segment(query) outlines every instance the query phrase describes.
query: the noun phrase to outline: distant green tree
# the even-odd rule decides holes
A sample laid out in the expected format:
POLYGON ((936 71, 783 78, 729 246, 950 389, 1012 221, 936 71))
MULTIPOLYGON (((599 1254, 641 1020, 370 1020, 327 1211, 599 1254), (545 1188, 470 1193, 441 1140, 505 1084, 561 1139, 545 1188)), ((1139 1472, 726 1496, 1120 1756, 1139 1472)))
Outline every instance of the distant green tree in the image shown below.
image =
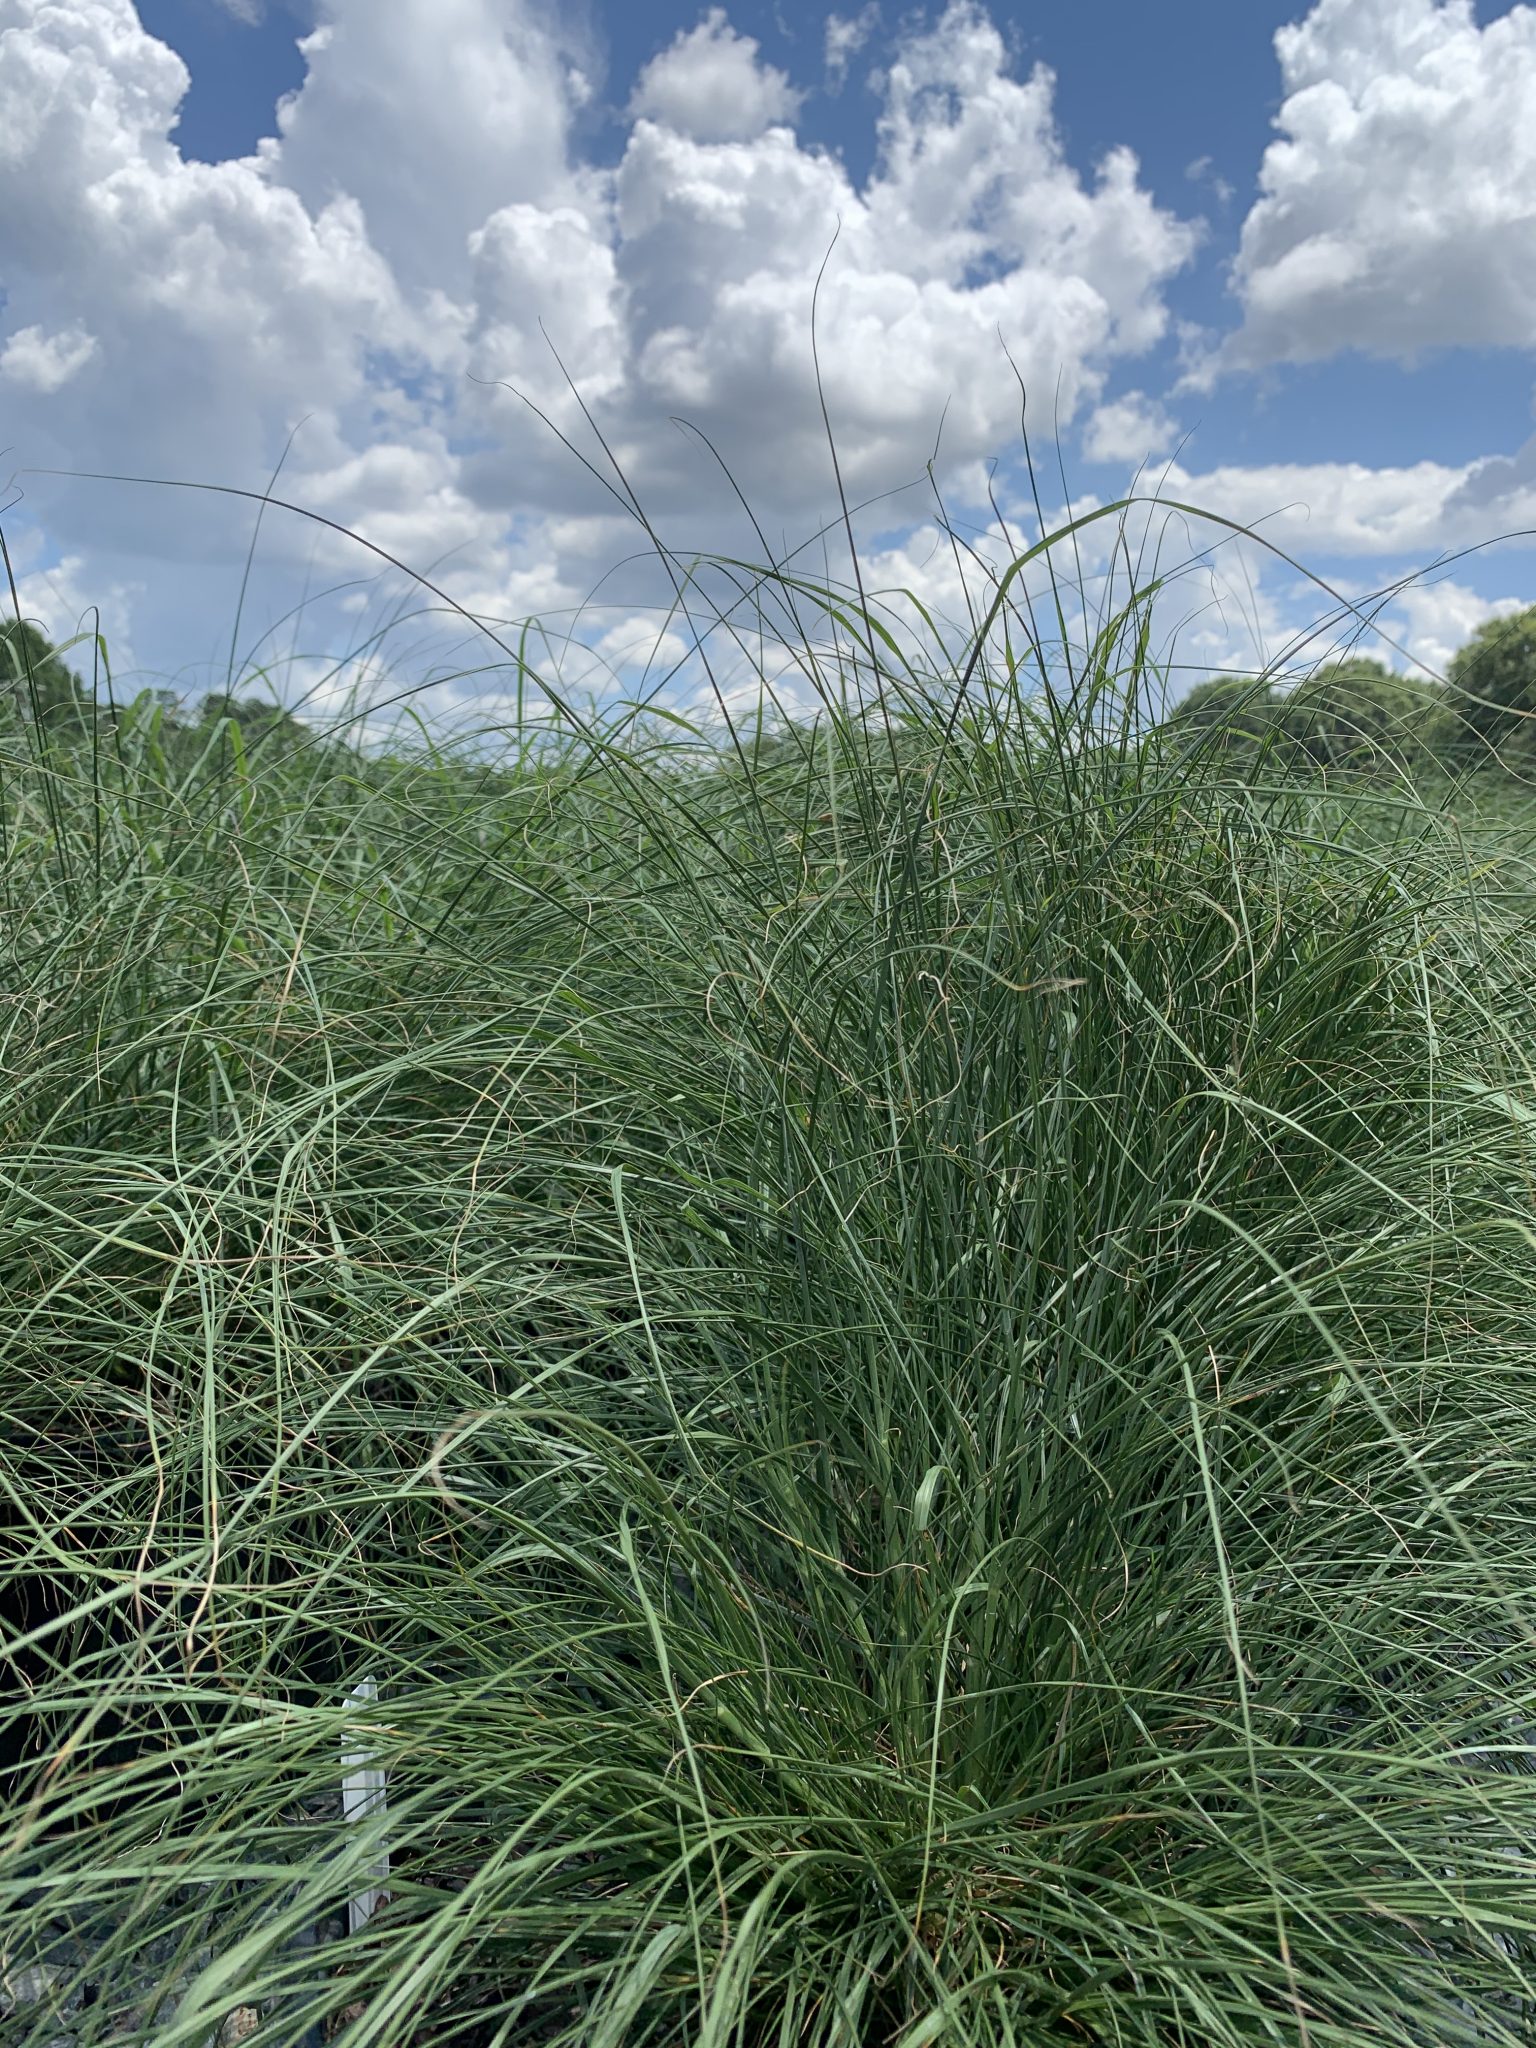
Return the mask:
POLYGON ((81 683, 36 624, 26 619, 0 620, 0 710, 26 721, 40 720, 50 728, 89 723, 90 700, 81 683))
POLYGON ((305 729, 294 715, 276 702, 256 697, 239 697, 229 692, 211 692, 201 700, 200 717, 205 725, 228 719, 237 724, 246 738, 258 735, 287 737, 300 735, 305 729))
POLYGON ((1485 620, 1452 659, 1448 671, 1456 757, 1475 764, 1500 760, 1528 762, 1536 752, 1536 605, 1516 614, 1485 620))
POLYGON ((1275 700, 1271 688, 1251 677, 1215 676, 1196 684, 1174 708, 1166 722, 1169 728, 1193 743, 1201 743, 1228 756, 1252 754, 1274 728, 1275 700))
POLYGON ((1276 725, 1286 746, 1314 765, 1361 769, 1392 764, 1418 765, 1447 751, 1450 727, 1443 692, 1436 684, 1400 675, 1375 658, 1354 655, 1326 665, 1277 700, 1276 725))

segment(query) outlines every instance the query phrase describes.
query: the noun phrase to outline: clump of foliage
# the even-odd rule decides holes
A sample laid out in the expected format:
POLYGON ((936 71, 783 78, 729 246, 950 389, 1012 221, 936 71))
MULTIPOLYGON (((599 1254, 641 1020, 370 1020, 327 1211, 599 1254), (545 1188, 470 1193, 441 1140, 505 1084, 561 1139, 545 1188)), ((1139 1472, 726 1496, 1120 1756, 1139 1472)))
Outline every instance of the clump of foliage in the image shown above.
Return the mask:
POLYGON ((1444 757, 1451 727, 1439 685, 1397 674, 1379 660, 1357 655, 1325 664, 1277 702, 1275 722, 1284 743, 1312 766, 1370 771, 1410 764, 1424 764, 1444 757))
POLYGON ((1458 735, 1444 690, 1429 681, 1401 676, 1373 658, 1354 655, 1322 665, 1300 683, 1279 686, 1267 677, 1219 676, 1197 683, 1174 708, 1167 722, 1173 733, 1230 762, 1250 767, 1262 759, 1269 769, 1396 773, 1450 760, 1455 755, 1458 735))
POLYGON ((212 733, 233 728, 244 741, 301 743, 309 730, 302 720, 273 698, 229 689, 210 691, 191 709, 171 689, 144 689, 128 707, 117 703, 109 688, 99 693, 89 689, 34 620, 15 618, 0 621, 0 720, 37 738, 72 740, 91 734, 97 743, 117 731, 120 720, 143 735, 149 728, 185 762, 194 761, 212 733))
POLYGON ((1203 751, 1227 757, 1250 758, 1275 729, 1275 696, 1269 679, 1237 675, 1211 676, 1194 685, 1171 712, 1168 722, 1172 731, 1182 738, 1199 744, 1203 751))
POLYGON ((1457 758, 1477 765, 1491 760, 1527 768, 1536 752, 1536 606, 1513 615, 1486 619, 1453 658, 1447 675, 1453 688, 1456 718, 1455 741, 1457 758))
POLYGON ((292 712, 273 700, 256 696, 241 697, 230 691, 215 691, 204 696, 199 707, 200 721, 205 727, 223 721, 233 721, 248 737, 265 736, 292 740, 301 737, 304 731, 303 724, 292 712))
MULTIPOLYGON (((1518 867, 1474 863, 1413 792, 1241 785, 1181 738, 1108 712, 1147 680, 1140 601, 1111 620, 1072 679, 976 666, 968 690, 869 658, 852 599, 830 590, 803 677, 822 707, 762 748, 697 733, 522 735, 495 779, 448 757, 325 758, 313 747, 165 750, 146 711, 72 771, 6 746, 0 1121, 0 1474, 11 1626, 0 1916, 16 1942, 60 1916, 97 1917, 123 1966, 173 1929, 196 1974, 161 2042, 201 2040, 239 2003, 273 2045, 344 2023, 346 2040, 626 2048, 1364 2047, 1528 2042, 1536 2019, 1536 1614, 1535 963, 1518 867), (383 1911, 325 1948, 294 1937, 367 1885, 383 1845, 392 1859, 383 1911), (340 1757, 364 1752, 388 1773, 388 1811, 341 1818, 340 1757)), ((112 2038, 108 1997, 71 2022, 112 2038)))
POLYGON ((0 719, 16 723, 26 721, 46 730, 76 729, 89 722, 89 699, 79 680, 34 621, 18 618, 0 619, 0 719))

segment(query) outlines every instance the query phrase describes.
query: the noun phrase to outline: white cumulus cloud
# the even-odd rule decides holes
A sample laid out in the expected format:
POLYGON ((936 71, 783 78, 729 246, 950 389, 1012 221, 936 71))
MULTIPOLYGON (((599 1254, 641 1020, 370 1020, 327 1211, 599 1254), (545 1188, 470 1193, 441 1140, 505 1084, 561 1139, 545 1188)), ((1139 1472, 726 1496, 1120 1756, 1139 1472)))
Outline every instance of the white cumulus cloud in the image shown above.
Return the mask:
POLYGON ((317 213, 342 192, 359 205, 371 239, 402 285, 458 295, 467 287, 468 239, 497 208, 516 203, 569 205, 585 184, 568 156, 573 80, 553 36, 529 6, 499 0, 320 0, 318 26, 299 43, 307 65, 305 81, 278 106, 279 139, 263 146, 269 172, 317 213))
POLYGON ((87 679, 100 674, 99 651, 92 643, 98 629, 107 646, 111 667, 127 670, 133 662, 130 622, 136 601, 144 595, 142 584, 103 579, 98 569, 78 555, 68 555, 45 566, 39 561, 40 547, 36 534, 24 532, 12 541, 13 528, 6 522, 17 586, 18 615, 35 623, 51 642, 64 649, 66 665, 87 679))
POLYGON ((643 69, 630 103, 633 117, 655 120, 700 142, 747 141, 773 123, 792 121, 804 96, 792 88, 785 72, 760 61, 758 42, 731 29, 724 8, 715 6, 694 29, 679 34, 670 46, 643 69))
POLYGON ((1318 0, 1304 19, 1275 33, 1284 96, 1260 173, 1260 195, 1244 222, 1233 280, 1243 307, 1243 325, 1224 353, 1229 364, 1314 360, 1350 347, 1401 359, 1444 345, 1530 347, 1536 324, 1536 12, 1522 3, 1479 28, 1471 0, 1318 0))
MULTIPOLYGON (((931 502, 924 470, 944 416, 938 475, 953 502, 984 506, 984 462, 1015 444, 1019 401, 1005 342, 1041 417, 1080 422, 1089 459, 1131 463, 1172 446, 1175 426, 1149 391, 1102 402, 1107 381, 1168 336, 1167 291, 1197 250, 1198 227, 1154 201, 1129 150, 1080 165, 1063 148, 1051 72, 1017 68, 993 19, 976 0, 950 0, 934 18, 905 18, 881 53, 873 168, 861 176, 796 132, 800 93, 716 7, 646 66, 610 165, 584 159, 571 47, 529 0, 316 0, 304 81, 257 152, 219 164, 190 163, 174 143, 187 69, 122 0, 0 0, 0 273, 7 294, 2 386, 49 393, 5 432, 19 466, 132 470, 259 488, 301 420, 279 491, 433 573, 461 604, 497 620, 574 620, 620 666, 656 589, 627 567, 584 615, 581 600, 644 536, 522 401, 529 399, 604 469, 583 403, 670 543, 757 552, 710 452, 674 415, 706 434, 761 514, 770 546, 800 542, 837 508, 812 348, 812 286, 831 247, 815 319, 822 385, 852 497, 919 488, 859 522, 893 575, 922 568, 890 542, 931 502)), ((24 509, 72 577, 123 594, 125 638, 165 665, 223 657, 252 509, 192 495, 62 484, 31 476, 24 509)), ((1305 554, 1431 553, 1536 513, 1536 464, 1522 455, 1483 464, 1180 469, 1174 493, 1250 518, 1305 505, 1264 526, 1305 554)), ((379 568, 330 533, 270 514, 262 533, 272 579, 249 613, 262 631, 303 588, 379 568)), ((827 22, 828 67, 874 25, 870 8, 827 22)), ((1361 20, 1410 14, 1409 0, 1361 0, 1361 20)), ((1417 10, 1439 36, 1456 8, 1417 10)), ((1311 25, 1348 11, 1323 0, 1311 25)))
POLYGON ((824 32, 824 62, 829 86, 834 92, 840 88, 845 79, 851 59, 865 46, 880 20, 879 0, 868 0, 856 15, 844 16, 834 13, 827 17, 824 32))
POLYGON ((1404 591, 1394 600, 1392 610, 1401 617, 1403 642, 1416 662, 1433 675, 1444 676, 1453 654, 1469 640, 1477 627, 1489 618, 1502 617, 1524 608, 1527 600, 1515 597, 1485 598, 1465 584, 1449 579, 1421 582, 1404 591))
POLYGON ((683 502, 698 488, 698 454, 653 429, 677 412, 704 429, 751 489, 798 517, 826 504, 828 468, 812 347, 812 285, 821 256, 831 249, 816 328, 824 390, 854 494, 890 490, 921 475, 946 405, 944 455, 955 465, 973 461, 1016 435, 1018 395, 1002 349, 1005 341, 1032 391, 1051 394, 1065 422, 1099 387, 1108 363, 1150 349, 1168 326, 1163 291, 1195 249, 1195 230, 1152 202, 1129 151, 1111 151, 1088 181, 1066 160, 1054 122, 1052 74, 1014 78, 1002 37, 980 7, 954 0, 933 27, 900 43, 886 71, 874 173, 858 186, 837 158, 805 147, 782 125, 744 142, 710 143, 653 119, 637 124, 616 175, 617 268, 625 298, 633 416, 654 488, 683 502))
POLYGON ((0 378, 45 397, 59 391, 99 352, 98 340, 77 322, 66 329, 51 334, 35 324, 18 329, 0 345, 0 378))
POLYGON ((1136 463, 1164 454, 1177 438, 1178 428, 1159 402, 1138 391, 1132 391, 1115 400, 1097 407, 1087 420, 1082 437, 1083 454, 1089 461, 1109 464, 1136 463))

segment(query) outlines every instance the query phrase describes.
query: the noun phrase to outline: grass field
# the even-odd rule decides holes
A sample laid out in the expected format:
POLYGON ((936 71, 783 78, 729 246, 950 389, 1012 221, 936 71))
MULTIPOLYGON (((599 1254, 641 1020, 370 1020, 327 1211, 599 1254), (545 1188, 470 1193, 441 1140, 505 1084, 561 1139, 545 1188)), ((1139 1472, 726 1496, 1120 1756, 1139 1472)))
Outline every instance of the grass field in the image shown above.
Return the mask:
POLYGON ((1536 2041, 1536 931, 1523 797, 1501 784, 1417 786, 1401 775, 1251 787, 1122 715, 1147 658, 1134 605, 1070 681, 982 668, 861 697, 808 655, 822 708, 778 738, 560 730, 494 769, 447 752, 365 753, 313 738, 173 740, 144 706, 86 744, 1 739, 5 948, 0 998, 0 1531, 12 1684, 1 1711, 0 1905, 12 2042, 461 2042, 600 2048, 1366 2048, 1536 2041), (388 1802, 343 1812, 342 1777, 383 1769, 388 1802))

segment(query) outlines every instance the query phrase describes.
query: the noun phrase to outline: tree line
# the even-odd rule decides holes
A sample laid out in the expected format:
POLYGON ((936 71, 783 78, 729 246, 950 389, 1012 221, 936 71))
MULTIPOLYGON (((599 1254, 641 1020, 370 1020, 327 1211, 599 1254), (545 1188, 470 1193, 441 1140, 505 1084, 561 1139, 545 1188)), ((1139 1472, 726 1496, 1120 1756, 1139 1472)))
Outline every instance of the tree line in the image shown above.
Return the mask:
POLYGON ((1444 682, 1397 673, 1379 660, 1357 655, 1323 665, 1302 682, 1287 686, 1248 676, 1215 676, 1197 684, 1168 714, 1166 725, 1235 758, 1362 768, 1384 761, 1452 768, 1495 764, 1523 771, 1536 765, 1536 605, 1514 615, 1486 619, 1451 659, 1444 682))
MULTIPOLYGON (((30 619, 0 620, 0 722, 21 723, 48 737, 67 740, 108 726, 129 707, 102 701, 69 666, 61 652, 30 619)), ((142 692, 136 703, 144 703, 166 733, 202 731, 229 719, 246 735, 299 736, 305 730, 301 722, 274 699, 222 691, 208 692, 195 707, 185 707, 172 691, 142 692)))
MULTIPOLYGON (((1448 766, 1498 765, 1523 770, 1536 765, 1536 610, 1536 604, 1512 616, 1489 618, 1451 659, 1445 683, 1399 674, 1377 659, 1357 655, 1323 665, 1301 683, 1283 684, 1252 676, 1216 675, 1196 684, 1166 716, 1165 726, 1233 759, 1360 769, 1381 762, 1448 766)), ((18 721, 60 739, 99 729, 118 713, 88 688, 33 621, 0 621, 0 723, 18 721)), ((274 699, 223 691, 209 692, 190 710, 169 691, 148 692, 150 712, 166 734, 197 734, 228 720, 246 737, 299 737, 306 728, 274 699)))

